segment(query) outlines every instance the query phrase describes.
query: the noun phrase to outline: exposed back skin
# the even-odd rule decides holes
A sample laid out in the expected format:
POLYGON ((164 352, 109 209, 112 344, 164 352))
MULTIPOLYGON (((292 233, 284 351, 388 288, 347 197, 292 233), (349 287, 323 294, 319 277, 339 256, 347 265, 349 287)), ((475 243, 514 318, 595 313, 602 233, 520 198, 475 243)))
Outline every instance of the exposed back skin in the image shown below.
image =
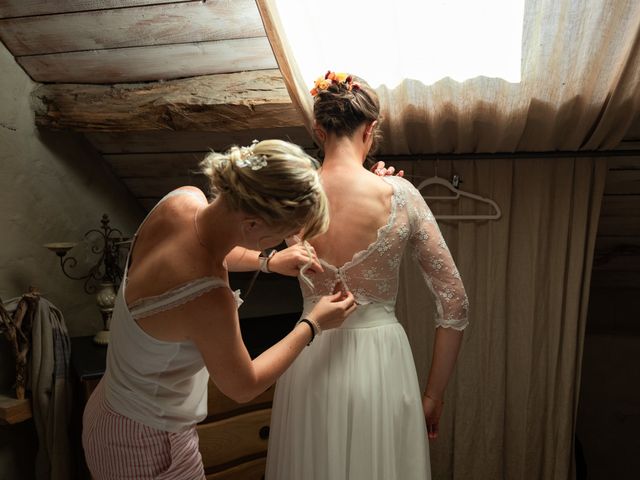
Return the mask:
POLYGON ((378 230, 386 224, 390 213, 392 188, 379 177, 361 167, 346 166, 321 172, 322 183, 329 200, 330 222, 328 231, 311 241, 319 257, 334 266, 339 267, 350 261, 355 253, 365 249, 376 240, 378 230))

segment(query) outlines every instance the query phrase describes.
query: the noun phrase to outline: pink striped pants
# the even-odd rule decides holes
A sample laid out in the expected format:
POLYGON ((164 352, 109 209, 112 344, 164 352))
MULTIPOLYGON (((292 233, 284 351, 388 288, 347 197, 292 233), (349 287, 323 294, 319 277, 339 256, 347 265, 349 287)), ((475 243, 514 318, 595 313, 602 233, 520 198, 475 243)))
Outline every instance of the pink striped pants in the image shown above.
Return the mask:
POLYGON ((179 433, 173 433, 154 429, 113 411, 105 401, 101 381, 88 401, 83 416, 83 428, 82 441, 87 463, 94 480, 148 479, 177 480, 199 480, 205 478, 201 455, 199 451, 198 436, 195 427, 179 433))

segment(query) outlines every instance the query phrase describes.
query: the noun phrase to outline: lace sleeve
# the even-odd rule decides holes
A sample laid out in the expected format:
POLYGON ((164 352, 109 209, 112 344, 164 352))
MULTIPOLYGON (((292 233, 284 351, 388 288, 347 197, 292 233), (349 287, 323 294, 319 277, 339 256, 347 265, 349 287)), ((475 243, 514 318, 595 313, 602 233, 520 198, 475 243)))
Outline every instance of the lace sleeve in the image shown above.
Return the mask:
POLYGON ((438 315, 436 319, 437 326, 463 330, 468 324, 467 316, 468 312, 468 299, 459 273, 434 217, 422 196, 414 187, 410 187, 412 191, 407 196, 407 205, 410 222, 410 232, 409 243, 414 257, 419 263, 424 279, 435 297, 438 315))

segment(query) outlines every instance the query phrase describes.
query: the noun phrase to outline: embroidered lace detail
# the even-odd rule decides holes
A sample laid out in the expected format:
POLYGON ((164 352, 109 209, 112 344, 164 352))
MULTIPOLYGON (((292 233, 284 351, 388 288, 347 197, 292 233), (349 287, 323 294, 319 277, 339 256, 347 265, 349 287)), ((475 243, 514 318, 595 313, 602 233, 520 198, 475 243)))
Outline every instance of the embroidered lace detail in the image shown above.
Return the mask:
POLYGON ((427 285, 434 295, 437 311, 436 322, 438 326, 463 330, 467 324, 468 300, 458 270, 432 213, 418 190, 407 180, 397 177, 383 177, 393 188, 389 221, 379 229, 376 240, 365 249, 356 253, 350 261, 338 268, 320 259, 321 264, 326 267, 324 272, 308 273, 316 287, 312 288, 301 282, 302 295, 308 300, 331 294, 337 281, 341 281, 354 295, 359 304, 382 302, 395 302, 397 296, 399 269, 403 253, 409 248, 420 268, 427 285))
MULTIPOLYGON (((204 277, 199 279, 185 283, 159 295, 147 297, 137 300, 129 306, 129 311, 134 319, 144 318, 152 315, 158 313, 172 309, 191 301, 200 296, 216 288, 229 288, 227 283, 223 279, 216 277, 204 277)), ((233 294, 239 308, 242 302, 239 296, 241 291, 237 290, 233 294)))
POLYGON ((410 231, 408 225, 404 224, 399 226, 398 230, 398 234, 400 238, 400 239, 405 240, 408 238, 410 231))

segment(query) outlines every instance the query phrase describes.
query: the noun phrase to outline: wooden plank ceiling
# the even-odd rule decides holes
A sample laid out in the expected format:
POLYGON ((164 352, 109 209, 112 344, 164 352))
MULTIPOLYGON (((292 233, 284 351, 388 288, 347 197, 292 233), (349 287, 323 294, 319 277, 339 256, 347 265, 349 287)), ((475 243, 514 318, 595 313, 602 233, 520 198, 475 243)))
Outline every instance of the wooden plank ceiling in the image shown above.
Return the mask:
POLYGON ((249 144, 253 139, 276 138, 288 139, 313 150, 313 142, 302 125, 302 119, 292 105, 279 72, 254 0, 185 1, 133 0, 0 0, 0 38, 26 72, 37 82, 44 83, 35 91, 37 124, 41 127, 71 129, 90 132, 85 135, 140 202, 147 208, 182 181, 204 187, 204 180, 197 172, 197 164, 209 150, 223 150, 233 144, 249 144))
POLYGON ((213 74, 277 68, 254 0, 184 1, 110 1, 106 2, 75 0, 43 1, 0 0, 0 38, 32 79, 39 82, 110 84, 131 82, 164 80, 213 74))
MULTIPOLYGON (((204 179, 198 172, 198 163, 209 150, 223 150, 233 144, 249 144, 253 139, 285 138, 313 151, 314 146, 289 98, 281 78, 254 0, 209 0, 187 1, 163 0, 0 0, 0 38, 26 72, 37 82, 44 83, 35 92, 37 124, 45 128, 69 128, 86 132, 88 139, 141 203, 148 209, 163 195, 176 186, 187 183, 205 187, 204 179), (107 101, 110 108, 101 108, 107 101)), ((638 275, 640 239, 640 160, 636 158, 615 158, 611 162, 602 209, 597 242, 593 281, 596 287, 628 282, 631 275, 638 275)), ((619 149, 640 150, 640 114, 619 149)))

